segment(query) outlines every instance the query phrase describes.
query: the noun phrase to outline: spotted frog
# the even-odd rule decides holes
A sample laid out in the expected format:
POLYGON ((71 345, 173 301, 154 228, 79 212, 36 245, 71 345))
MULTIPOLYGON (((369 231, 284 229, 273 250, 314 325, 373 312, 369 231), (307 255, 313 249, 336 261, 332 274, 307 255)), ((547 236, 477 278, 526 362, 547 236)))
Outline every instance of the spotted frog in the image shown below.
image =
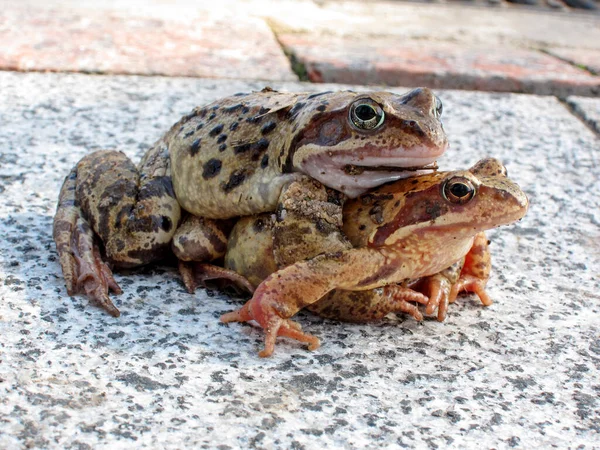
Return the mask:
POLYGON ((108 291, 121 292, 110 268, 129 268, 159 260, 173 252, 180 262, 180 269, 187 288, 192 292, 202 277, 220 276, 237 280, 236 274, 198 262, 207 262, 222 257, 225 251, 231 218, 273 211, 290 184, 301 179, 314 179, 350 197, 355 197, 374 187, 431 166, 447 147, 447 139, 440 121, 443 105, 429 89, 422 88, 400 95, 385 92, 357 93, 349 91, 294 94, 265 89, 261 92, 238 94, 195 109, 180 120, 148 150, 137 167, 119 151, 98 151, 85 156, 67 176, 60 193, 53 233, 69 296, 81 291, 115 317, 120 314, 108 295, 108 291))
POLYGON ((487 158, 465 171, 439 172, 406 178, 373 190, 336 208, 336 202, 326 190, 304 186, 305 195, 284 199, 277 216, 269 221, 267 216, 242 219, 234 229, 225 263, 258 286, 252 298, 241 309, 221 316, 223 322, 242 322, 254 320, 266 331, 265 347, 258 355, 267 357, 272 354, 277 336, 285 336, 308 343, 310 350, 320 347, 319 339, 301 331, 300 325, 289 318, 306 306, 325 316, 355 321, 378 319, 391 312, 407 312, 419 320, 423 317, 414 304, 425 304, 427 313, 438 311, 438 319, 443 321, 448 306, 460 291, 476 292, 484 305, 492 303, 485 291, 491 265, 484 231, 522 218, 528 209, 528 199, 517 185, 507 178, 504 166, 497 160, 487 158), (260 233, 247 252, 244 246, 251 228, 255 234, 266 227, 271 230, 272 238, 260 233), (310 258, 298 262, 303 255, 310 258), (304 234, 302 239, 293 238, 304 234))

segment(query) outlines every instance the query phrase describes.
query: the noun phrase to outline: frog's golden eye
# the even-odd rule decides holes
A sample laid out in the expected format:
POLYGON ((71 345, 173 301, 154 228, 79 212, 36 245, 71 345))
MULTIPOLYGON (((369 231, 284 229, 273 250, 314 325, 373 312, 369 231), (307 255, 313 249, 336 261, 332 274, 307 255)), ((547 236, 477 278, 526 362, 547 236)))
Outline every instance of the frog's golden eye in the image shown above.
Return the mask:
POLYGON ((443 105, 439 97, 435 96, 435 106, 434 113, 435 117, 439 119, 442 115, 443 109, 443 105))
POLYGON ((385 115, 381 106, 371 99, 367 98, 362 98, 353 103, 349 112, 349 117, 352 124, 357 128, 361 130, 372 130, 378 128, 383 124, 385 115))
POLYGON ((461 177, 454 177, 445 182, 442 188, 442 192, 445 199, 454 204, 465 204, 473 198, 475 194, 475 188, 472 183, 468 179, 461 177))

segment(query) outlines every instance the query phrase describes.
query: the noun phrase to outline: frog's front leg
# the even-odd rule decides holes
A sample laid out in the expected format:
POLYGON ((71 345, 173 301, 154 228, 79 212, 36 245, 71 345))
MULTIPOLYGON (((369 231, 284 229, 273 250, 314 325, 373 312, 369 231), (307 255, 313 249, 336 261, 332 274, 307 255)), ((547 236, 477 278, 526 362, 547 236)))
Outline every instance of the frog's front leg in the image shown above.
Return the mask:
POLYGON ((107 265, 100 256, 97 238, 101 241, 106 261, 114 267, 123 268, 139 266, 162 258, 169 249, 171 239, 180 219, 181 211, 172 188, 166 147, 159 143, 149 151, 140 164, 139 171, 123 153, 115 151, 98 151, 84 157, 65 180, 61 191, 53 228, 53 234, 69 295, 82 292, 105 308, 111 315, 118 316, 119 312, 108 296, 109 289, 121 293, 107 265))
POLYGON ((493 302, 485 290, 491 271, 491 255, 489 249, 489 242, 484 232, 480 232, 475 238, 473 245, 465 258, 464 266, 461 272, 459 280, 453 287, 452 294, 449 302, 453 302, 458 294, 462 292, 472 292, 476 294, 484 306, 490 306, 493 302))
POLYGON ((272 274, 259 285, 252 298, 240 310, 225 314, 221 318, 222 322, 241 322, 255 320, 265 331, 265 349, 258 354, 262 357, 270 356, 274 350, 275 340, 278 335, 286 336, 309 343, 309 349, 316 349, 319 344, 317 338, 301 331, 299 325, 289 319, 301 309, 312 304, 334 289, 354 290, 367 289, 390 283, 381 282, 386 278, 385 272, 390 273, 387 259, 379 251, 363 248, 321 255, 309 260, 296 263, 272 274))
POLYGON ((483 231, 476 235, 472 246, 466 256, 444 270, 420 281, 421 286, 417 289, 427 294, 429 298, 426 308, 426 314, 432 314, 437 310, 437 321, 444 321, 447 314, 448 305, 455 301, 460 292, 473 292, 477 294, 484 306, 492 305, 492 301, 486 292, 485 287, 489 278, 491 269, 491 259, 487 237, 483 231))
POLYGON ((194 293, 197 286, 207 287, 205 282, 209 280, 228 280, 247 291, 252 293, 255 289, 246 278, 231 270, 208 263, 224 256, 227 249, 228 234, 231 227, 230 221, 208 219, 192 215, 188 215, 175 233, 172 243, 172 249, 179 262, 179 271, 188 292, 194 293))

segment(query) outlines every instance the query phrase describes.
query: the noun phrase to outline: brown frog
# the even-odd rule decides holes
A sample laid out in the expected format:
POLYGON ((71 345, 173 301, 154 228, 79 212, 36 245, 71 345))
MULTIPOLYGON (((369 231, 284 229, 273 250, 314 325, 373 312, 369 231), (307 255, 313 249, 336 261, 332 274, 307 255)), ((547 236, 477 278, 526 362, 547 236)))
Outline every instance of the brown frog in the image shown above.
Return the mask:
MULTIPOLYGON (((484 230, 513 222, 523 217, 528 207, 528 199, 519 187, 507 178, 504 166, 495 159, 484 159, 467 171, 441 172, 407 178, 376 189, 344 204, 341 216, 333 207, 330 214, 317 213, 314 227, 304 219, 316 215, 294 206, 294 199, 288 199, 288 206, 283 209, 299 216, 306 238, 299 240, 288 235, 287 241, 277 241, 277 218, 270 224, 274 234, 270 248, 255 244, 246 252, 234 248, 242 247, 250 227, 257 228, 256 220, 261 220, 264 228, 266 217, 249 218, 237 225, 233 232, 226 263, 256 284, 265 276, 251 299, 241 309, 221 316, 223 322, 256 320, 265 330, 265 347, 260 356, 272 355, 277 335, 290 337, 309 344, 309 349, 316 349, 320 344, 318 338, 302 332, 300 325, 290 319, 298 310, 310 306, 321 315, 356 321, 378 319, 390 312, 406 312, 420 320, 422 316, 414 303, 427 304, 426 312, 431 314, 438 308, 438 320, 444 320, 448 303, 452 303, 460 291, 476 292, 485 306, 492 302, 484 291, 490 269, 490 259, 484 230), (321 244, 325 252, 307 260, 293 263, 282 269, 277 260, 301 255, 310 240, 321 244), (266 255, 266 260, 261 269, 259 259, 266 255), (343 233, 335 228, 341 224, 343 233), (288 245, 293 250, 286 255, 288 245)), ((318 195, 304 197, 308 204, 333 203, 318 195)), ((307 253, 318 252, 316 244, 307 253)), ((269 239, 259 238, 268 245, 269 239)), ((315 211, 325 211, 321 206, 315 211)))
POLYGON ((295 94, 276 92, 266 87, 262 92, 235 95, 195 109, 179 121, 150 148, 137 167, 122 153, 115 151, 98 151, 84 157, 66 178, 60 194, 53 232, 69 296, 82 291, 116 317, 120 314, 108 296, 108 289, 121 293, 109 267, 122 268, 134 267, 158 260, 173 252, 181 262, 180 267, 187 289, 193 291, 198 282, 213 276, 225 277, 244 283, 236 274, 206 265, 191 265, 191 261, 212 261, 225 253, 229 223, 219 220, 274 210, 287 186, 302 178, 312 178, 353 198, 374 186, 404 177, 434 163, 447 147, 447 140, 440 121, 442 106, 438 98, 427 88, 416 89, 404 95, 381 92, 359 94, 351 91, 295 94), (102 253, 96 242, 96 237, 102 242, 102 253))

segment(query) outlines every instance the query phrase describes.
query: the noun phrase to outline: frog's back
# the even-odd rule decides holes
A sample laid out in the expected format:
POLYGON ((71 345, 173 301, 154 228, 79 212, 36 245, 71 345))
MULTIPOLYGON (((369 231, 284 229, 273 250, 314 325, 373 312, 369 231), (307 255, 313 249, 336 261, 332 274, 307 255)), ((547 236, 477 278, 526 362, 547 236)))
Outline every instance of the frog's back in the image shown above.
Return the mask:
POLYGON ((196 109, 176 124, 162 141, 170 154, 173 185, 178 202, 186 211, 208 218, 225 218, 274 211, 283 186, 300 176, 308 176, 351 197, 356 196, 375 186, 407 176, 415 169, 430 165, 447 148, 447 140, 440 121, 441 101, 428 89, 416 89, 402 96, 386 92, 358 93, 350 91, 293 94, 277 92, 266 88, 259 92, 235 95, 196 109))
POLYGON ((192 213, 206 217, 223 218, 251 214, 265 210, 277 201, 278 190, 276 184, 283 182, 285 178, 273 165, 269 156, 284 150, 289 132, 290 123, 282 119, 287 109, 296 102, 297 94, 275 92, 267 88, 262 91, 249 94, 238 94, 195 109, 174 126, 165 140, 168 146, 171 159, 171 170, 176 195, 183 208, 192 213))

